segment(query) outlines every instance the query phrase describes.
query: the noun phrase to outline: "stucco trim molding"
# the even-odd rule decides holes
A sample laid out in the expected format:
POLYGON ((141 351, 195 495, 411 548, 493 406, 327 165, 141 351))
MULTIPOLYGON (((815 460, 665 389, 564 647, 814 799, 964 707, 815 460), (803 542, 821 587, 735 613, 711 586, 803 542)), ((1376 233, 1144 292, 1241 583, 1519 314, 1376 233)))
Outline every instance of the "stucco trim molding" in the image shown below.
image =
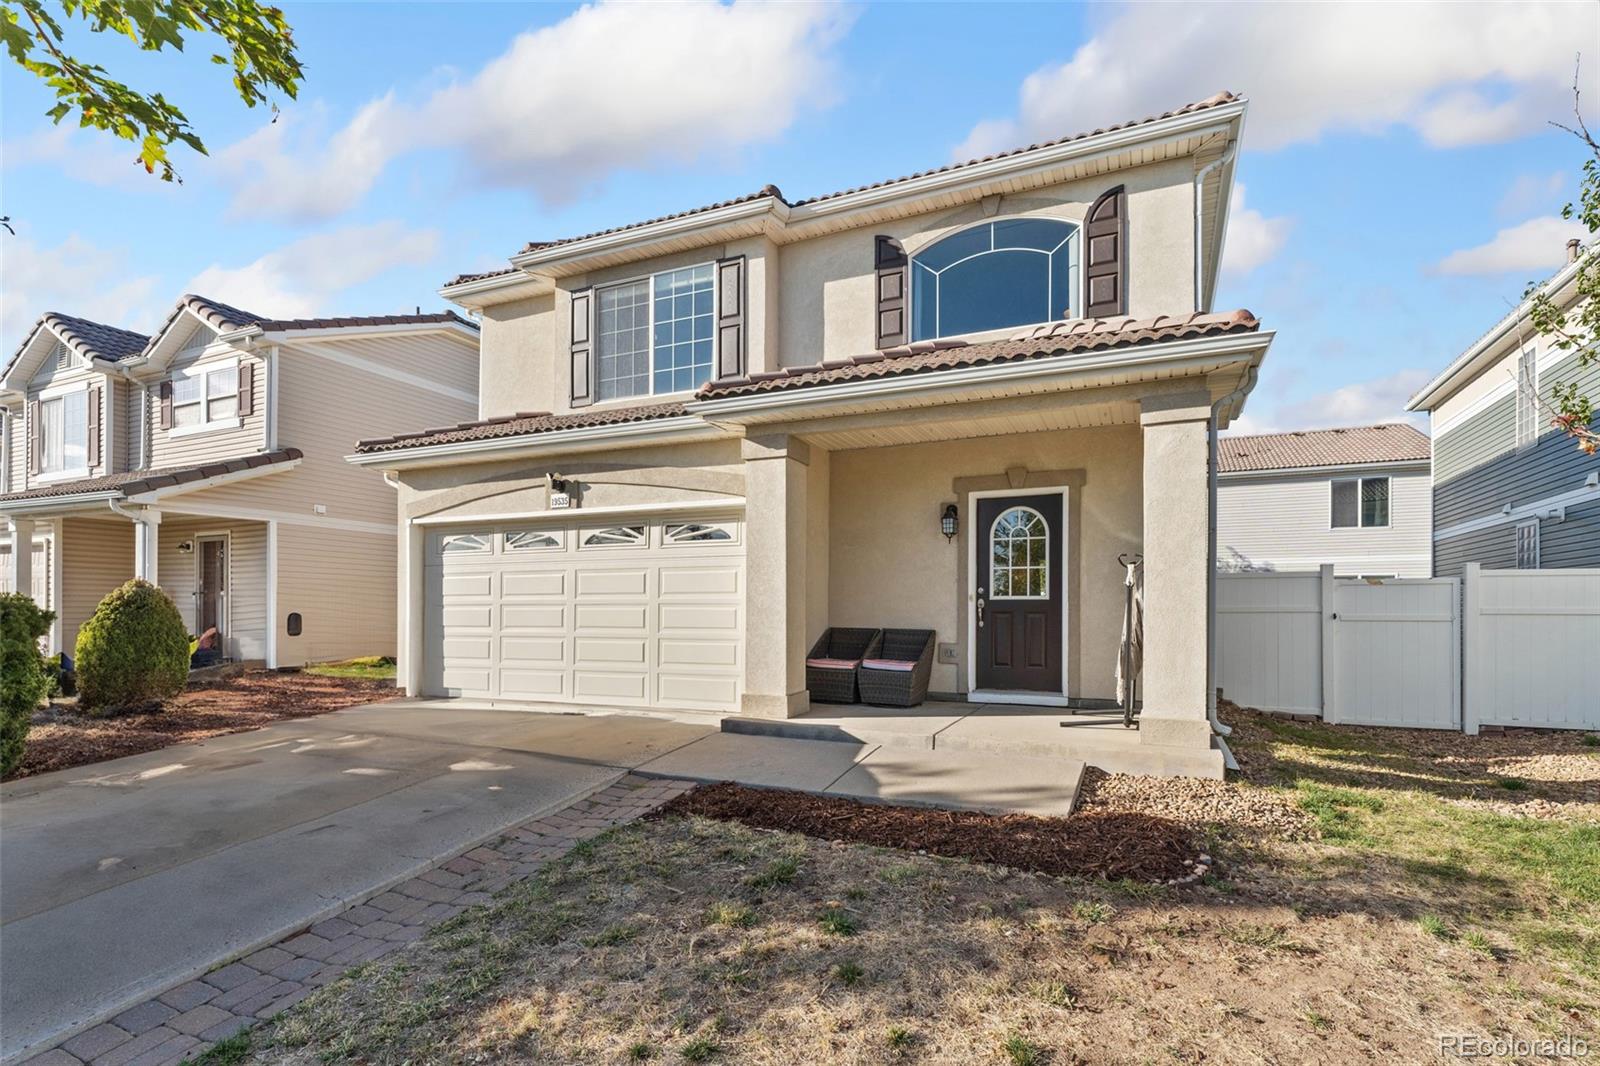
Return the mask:
MULTIPOLYGON (((1020 494, 1037 489, 1065 489, 1065 543, 1063 547, 1066 566, 1064 617, 1069 621, 1074 615, 1074 608, 1081 603, 1081 579, 1082 571, 1080 523, 1082 508, 1082 491, 1088 482, 1086 469, 1056 469, 1032 471, 1024 467, 1011 467, 1000 473, 953 478, 951 488, 958 506, 965 512, 971 505, 971 494, 979 492, 1014 492, 1020 494)), ((955 595, 956 599, 957 691, 964 697, 969 692, 970 628, 969 574, 975 549, 968 531, 967 516, 964 512, 958 524, 957 542, 958 556, 955 595)), ((1064 664, 1069 698, 1082 690, 1082 650, 1081 627, 1064 622, 1066 628, 1067 658, 1064 664)))

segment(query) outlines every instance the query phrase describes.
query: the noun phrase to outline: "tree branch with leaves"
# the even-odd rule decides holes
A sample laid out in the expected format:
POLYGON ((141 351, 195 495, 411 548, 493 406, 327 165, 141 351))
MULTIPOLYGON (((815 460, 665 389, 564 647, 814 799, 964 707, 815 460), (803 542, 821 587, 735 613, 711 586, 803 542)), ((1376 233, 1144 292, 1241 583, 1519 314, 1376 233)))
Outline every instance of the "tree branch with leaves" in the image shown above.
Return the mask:
MULTIPOLYGON (((1578 267, 1574 282, 1574 298, 1566 303, 1566 310, 1559 309, 1548 288, 1541 283, 1531 284, 1524 294, 1530 301, 1529 321, 1536 334, 1546 337, 1554 349, 1577 354, 1577 368, 1582 371, 1600 364, 1600 248, 1593 239, 1600 230, 1600 147, 1585 122, 1582 111, 1580 82, 1575 72, 1573 88, 1575 124, 1551 123, 1575 137, 1589 154, 1582 167, 1578 201, 1564 206, 1561 217, 1580 221, 1590 237, 1578 249, 1578 267)), ((1595 421, 1596 397, 1587 394, 1577 381, 1556 382, 1549 401, 1537 397, 1538 406, 1550 416, 1551 423, 1577 441, 1580 448, 1590 455, 1600 451, 1600 430, 1595 421)))
POLYGON ((146 52, 183 51, 190 35, 218 37, 223 47, 209 56, 213 64, 231 67, 234 90, 248 107, 266 104, 278 113, 269 95, 275 91, 294 99, 303 76, 291 29, 280 9, 248 0, 0 0, 0 41, 14 62, 43 81, 57 98, 47 115, 58 124, 76 112, 80 127, 103 130, 139 145, 137 162, 166 181, 178 180, 168 149, 178 142, 204 155, 206 147, 182 110, 160 93, 141 92, 112 77, 106 69, 71 55, 64 25, 80 19, 91 33, 119 33, 146 52))

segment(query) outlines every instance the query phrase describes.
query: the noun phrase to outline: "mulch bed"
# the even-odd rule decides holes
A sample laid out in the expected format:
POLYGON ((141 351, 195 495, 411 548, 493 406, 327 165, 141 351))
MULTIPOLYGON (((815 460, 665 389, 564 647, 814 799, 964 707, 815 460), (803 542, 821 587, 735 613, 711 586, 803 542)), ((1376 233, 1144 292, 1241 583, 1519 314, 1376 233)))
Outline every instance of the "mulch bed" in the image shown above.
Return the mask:
POLYGON ((97 719, 77 712, 72 703, 57 703, 34 714, 22 762, 6 781, 169 747, 175 744, 260 728, 278 721, 310 717, 346 707, 393 698, 399 695, 391 682, 258 670, 204 682, 175 697, 159 712, 97 719))
POLYGON ((1188 877, 1202 851, 1192 831, 1171 820, 1138 813, 1087 813, 1065 818, 874 804, 848 798, 720 783, 700 786, 664 805, 658 815, 691 815, 738 822, 754 827, 798 833, 831 841, 846 841, 990 863, 1041 874, 1161 882, 1188 877))

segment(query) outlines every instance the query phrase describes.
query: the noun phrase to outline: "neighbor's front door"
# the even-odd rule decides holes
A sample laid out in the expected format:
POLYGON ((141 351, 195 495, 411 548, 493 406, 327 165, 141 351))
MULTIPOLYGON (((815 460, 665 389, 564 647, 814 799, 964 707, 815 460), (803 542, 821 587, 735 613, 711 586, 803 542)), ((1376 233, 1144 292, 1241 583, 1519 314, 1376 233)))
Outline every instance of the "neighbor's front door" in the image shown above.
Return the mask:
POLYGON ((225 636, 227 581, 227 540, 223 537, 202 537, 197 540, 197 583, 196 587, 197 609, 197 634, 204 634, 208 628, 216 627, 220 636, 225 636))
POLYGON ((1063 495, 1049 494, 981 498, 977 501, 975 549, 976 598, 975 602, 976 680, 978 689, 1024 691, 1057 694, 1062 692, 1062 647, 1064 588, 1062 579, 1063 495))

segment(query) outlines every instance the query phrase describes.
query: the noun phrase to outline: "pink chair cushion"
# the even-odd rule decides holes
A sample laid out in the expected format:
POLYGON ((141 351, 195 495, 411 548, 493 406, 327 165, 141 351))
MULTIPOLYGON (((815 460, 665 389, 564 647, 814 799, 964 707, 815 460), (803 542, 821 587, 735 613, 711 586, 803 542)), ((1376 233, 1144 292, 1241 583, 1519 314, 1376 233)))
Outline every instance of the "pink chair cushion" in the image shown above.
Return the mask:
POLYGON ((824 669, 853 670, 859 665, 860 660, 851 660, 824 658, 816 658, 806 660, 806 666, 824 669))
POLYGON ((875 659, 867 659, 862 662, 863 668, 892 671, 909 672, 914 670, 918 663, 910 661, 875 659))

